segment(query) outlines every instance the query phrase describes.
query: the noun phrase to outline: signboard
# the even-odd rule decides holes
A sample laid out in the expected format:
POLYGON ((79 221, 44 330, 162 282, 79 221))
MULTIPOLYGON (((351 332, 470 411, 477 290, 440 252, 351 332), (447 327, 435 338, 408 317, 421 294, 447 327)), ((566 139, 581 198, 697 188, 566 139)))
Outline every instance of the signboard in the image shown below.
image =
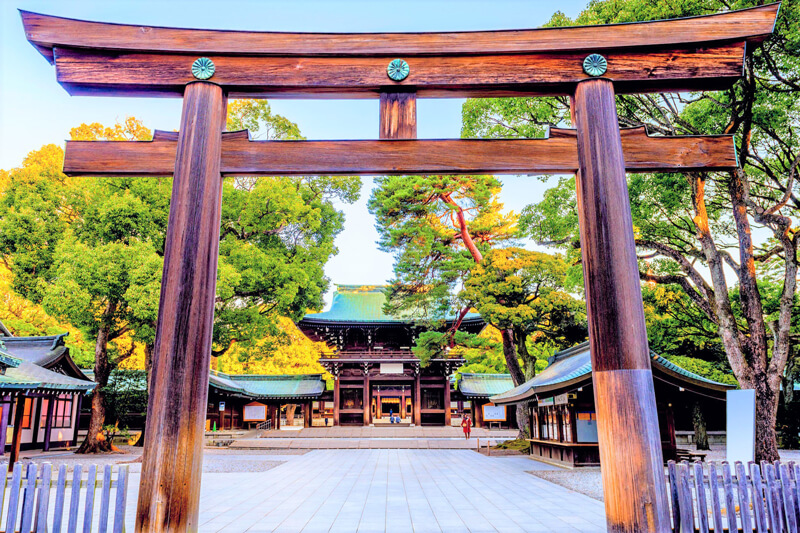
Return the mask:
POLYGON ((555 405, 553 396, 548 398, 539 398, 538 401, 538 405, 539 407, 550 406, 555 405))
POLYGON ((754 460, 755 444, 755 391, 751 389, 745 390, 730 390, 726 392, 726 417, 727 421, 726 436, 727 443, 726 452, 728 462, 733 465, 735 461, 741 461, 745 464, 754 460))
POLYGON ((266 405, 258 402, 253 402, 244 406, 243 421, 246 422, 256 422, 265 421, 267 418, 266 405))
POLYGON ((483 413, 483 420, 487 422, 496 421, 503 422, 501 421, 506 421, 506 405, 498 406, 491 403, 482 405, 483 413))
POLYGON ((554 404, 557 405, 564 405, 568 403, 569 398, 569 394, 568 393, 564 393, 558 395, 554 397, 554 404))
POLYGON ((403 363, 380 363, 380 374, 403 374, 404 372, 403 367, 403 363))

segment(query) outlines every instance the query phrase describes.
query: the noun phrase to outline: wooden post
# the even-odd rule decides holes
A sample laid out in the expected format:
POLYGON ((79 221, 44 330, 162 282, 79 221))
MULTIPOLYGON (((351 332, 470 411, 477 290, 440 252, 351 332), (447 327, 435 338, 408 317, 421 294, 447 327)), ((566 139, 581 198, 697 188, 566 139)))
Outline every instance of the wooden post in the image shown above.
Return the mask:
POLYGON ((138 502, 136 532, 193 531, 198 530, 198 514, 203 452, 204 424, 206 415, 221 213, 222 180, 220 173, 221 134, 226 122, 226 98, 220 86, 206 82, 193 82, 185 87, 166 240, 159 311, 156 330, 143 462, 138 502))
POLYGON ((445 426, 450 428, 451 424, 451 410, 450 405, 451 401, 450 386, 449 376, 445 375, 444 384, 444 390, 445 426))
POLYGON ((51 434, 52 430, 52 421, 53 415, 54 405, 56 401, 56 397, 51 397, 47 399, 48 403, 46 413, 46 417, 44 438, 44 442, 43 451, 49 451, 50 447, 51 434))
POLYGON ((45 399, 43 395, 31 400, 35 403, 35 407, 32 405, 31 412, 32 443, 32 445, 35 447, 39 440, 41 416, 42 404, 45 399))
POLYGON ((420 375, 418 372, 415 376, 414 387, 413 408, 414 418, 414 422, 415 426, 421 426, 421 382, 420 375))
POLYGON ((471 404, 472 408, 472 412, 473 424, 476 429, 482 427, 482 404, 479 404, 476 398, 473 398, 471 404))
POLYGON ((598 435, 608 530, 614 532, 670 532, 656 405, 624 163, 612 81, 602 79, 592 79, 578 83, 572 102, 573 122, 577 129, 579 165, 577 195, 588 315, 595 403, 598 419, 598 435))
POLYGON ((304 420, 304 428, 308 428, 312 427, 312 401, 310 400, 305 403, 303 408, 304 420))
POLYGON ((19 459, 20 448, 21 440, 22 422, 24 411, 24 406, 26 398, 23 394, 17 395, 16 407, 14 415, 14 425, 12 438, 12 442, 8 467, 9 472, 13 470, 13 466, 19 459))
POLYGON ((413 139, 417 138, 416 113, 416 92, 381 92, 380 97, 380 108, 379 139, 413 139))
POLYGON ((335 375, 334 382, 333 415, 333 425, 338 427, 340 415, 339 413, 340 399, 340 384, 339 377, 335 375))
POLYGON ((0 456, 4 455, 7 438, 6 439, 7 433, 8 421, 12 405, 10 396, 4 396, 2 400, 0 415, 0 456))
POLYGON ((73 422, 74 431, 71 446, 77 446, 78 441, 78 437, 80 422, 80 418, 81 410, 82 406, 83 394, 77 394, 77 406, 74 417, 73 422))
POLYGON ((371 422, 370 417, 370 383, 369 370, 365 369, 364 371, 363 390, 363 426, 369 426, 371 422))

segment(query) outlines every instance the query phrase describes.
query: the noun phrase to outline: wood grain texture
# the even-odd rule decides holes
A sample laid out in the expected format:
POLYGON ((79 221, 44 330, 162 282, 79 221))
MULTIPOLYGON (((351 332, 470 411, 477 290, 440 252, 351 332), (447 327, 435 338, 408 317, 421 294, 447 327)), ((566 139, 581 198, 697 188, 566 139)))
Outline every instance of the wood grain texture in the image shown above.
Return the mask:
POLYGON ((738 11, 699 17, 616 25, 518 30, 427 33, 361 33, 351 34, 230 31, 187 29, 103 23, 70 19, 20 11, 27 39, 46 57, 52 60, 52 48, 59 46, 93 49, 154 51, 199 54, 225 54, 307 56, 365 56, 370 55, 393 56, 512 53, 581 50, 609 50, 614 48, 649 47, 717 41, 749 40, 756 43, 772 32, 779 7, 777 3, 738 11))
POLYGON ((417 135, 416 94, 412 92, 381 92, 379 106, 379 139, 415 139, 417 135))
POLYGON ((593 371, 594 394, 598 425, 598 438, 608 532, 639 532, 667 533, 672 531, 669 517, 659 430, 655 417, 656 407, 652 376, 649 370, 631 370, 593 371))
POLYGON ((50 443, 52 430, 53 414, 53 409, 55 402, 55 397, 48 398, 48 403, 46 413, 46 423, 45 427, 44 438, 43 451, 49 451, 50 447, 50 443))
POLYGON ((414 380, 414 391, 412 403, 413 414, 414 422, 415 426, 421 426, 421 386, 420 377, 417 373, 414 380))
MULTIPOLYGON (((223 86, 231 97, 272 97, 373 98, 393 87, 416 91, 420 97, 459 97, 519 94, 544 95, 566 95, 572 92, 574 83, 592 78, 583 71, 582 63, 588 52, 511 55, 409 57, 410 74, 402 82, 394 82, 386 75, 387 59, 382 57, 267 57, 209 55, 217 68, 211 81, 223 86)), ((745 50, 745 41, 696 47, 613 51, 607 52, 608 70, 604 77, 613 80, 618 93, 699 89, 724 89, 742 76, 745 50)), ((55 48, 56 79, 73 95, 112 94, 119 95, 180 96, 185 85, 195 80, 190 71, 194 56, 173 54, 97 52, 71 48, 55 48)))
MULTIPOLYGON (((247 132, 222 133, 222 153, 221 172, 223 176, 341 174, 345 175, 406 174, 475 174, 479 173, 512 174, 575 173, 578 168, 576 131, 552 129, 549 139, 482 140, 472 139, 437 140, 321 141, 248 141, 247 132)), ((622 142, 627 172, 709 170, 730 170, 738 166, 733 136, 649 137, 643 127, 622 130, 622 142)), ((178 134, 157 131, 154 140, 149 142, 67 141, 64 171, 69 176, 96 175, 167 176, 172 175, 178 134)))
POLYGON ((608 530, 614 532, 671 532, 664 481, 661 443, 642 301, 622 147, 612 81, 597 79, 578 84, 572 103, 573 121, 577 130, 579 170, 576 181, 579 219, 589 327, 594 393, 598 422, 599 446, 608 530))
POLYGON ((370 381, 369 372, 365 371, 364 375, 362 397, 363 421, 362 420, 363 426, 369 426, 371 422, 370 417, 371 412, 370 397, 370 381))
POLYGON ((19 459, 20 448, 21 442, 22 422, 24 411, 25 396, 20 394, 16 396, 16 405, 14 413, 14 426, 12 434, 12 438, 10 454, 8 466, 8 472, 12 471, 14 465, 19 459))
POLYGON ((593 369, 599 371, 622 369, 651 369, 648 346, 626 176, 612 83, 607 80, 591 80, 578 85, 572 104, 573 121, 576 125, 579 170, 576 182, 579 218, 593 369))
POLYGON ((333 425, 338 427, 340 418, 340 383, 339 376, 335 374, 334 379, 334 389, 333 396, 334 394, 333 405, 333 425))
POLYGON ((207 405, 208 385, 221 214, 222 179, 220 173, 221 132, 225 125, 226 101, 222 88, 214 84, 198 82, 186 86, 175 164, 175 172, 166 240, 163 272, 146 427, 146 437, 138 504, 136 530, 141 532, 180 531, 196 531, 203 452, 203 436, 207 405))

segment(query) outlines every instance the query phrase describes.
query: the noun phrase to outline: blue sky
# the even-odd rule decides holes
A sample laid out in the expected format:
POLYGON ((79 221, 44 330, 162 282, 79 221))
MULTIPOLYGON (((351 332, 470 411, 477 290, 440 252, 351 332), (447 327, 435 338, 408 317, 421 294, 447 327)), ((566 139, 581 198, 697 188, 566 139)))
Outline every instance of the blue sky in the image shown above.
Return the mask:
MULTIPOLYGON (((561 0, 557 2, 534 0, 402 0, 285 0, 279 1, 129 0, 0 0, 0 169, 18 167, 27 153, 47 143, 63 144, 71 128, 83 122, 98 122, 109 125, 130 115, 142 119, 150 129, 174 130, 179 126, 180 99, 88 97, 70 97, 56 82, 53 68, 25 39, 17 9, 82 19, 135 24, 222 29, 355 32, 362 31, 439 31, 526 28, 536 27, 546 22, 557 9, 574 18, 586 4, 586 0, 561 0)), ((365 206, 373 183, 366 177, 360 203, 343 207, 347 217, 345 230, 336 242, 341 251, 325 268, 333 283, 383 283, 392 277, 392 257, 377 250, 374 223, 365 206)), ((273 109, 299 124, 303 134, 310 139, 368 139, 378 137, 378 106, 376 100, 272 100, 273 109)), ((418 137, 423 138, 459 137, 462 99, 427 99, 418 102, 418 137)), ((516 211, 540 198, 546 185, 534 177, 506 177, 501 198, 507 207, 516 211)))

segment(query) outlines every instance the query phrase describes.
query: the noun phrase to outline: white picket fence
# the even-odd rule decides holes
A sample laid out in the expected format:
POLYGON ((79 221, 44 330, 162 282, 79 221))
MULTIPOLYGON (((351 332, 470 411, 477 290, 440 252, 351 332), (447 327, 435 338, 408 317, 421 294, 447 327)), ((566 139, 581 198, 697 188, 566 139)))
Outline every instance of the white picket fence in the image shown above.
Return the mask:
MULTIPOLYGON (((56 479, 51 464, 15 463, 11 476, 5 476, 3 489, 0 495, 0 523, 5 526, 2 532, 39 533, 78 533, 92 533, 95 523, 97 533, 122 533, 126 530, 124 525, 128 479, 128 466, 118 466, 116 479, 111 465, 106 465, 98 479, 98 467, 92 464, 85 469, 80 465, 74 465, 72 474, 68 477, 66 464, 58 468, 56 479), (96 501, 99 496, 99 512, 95 512, 96 501), (112 488, 113 492, 113 522, 112 517, 112 488), (88 475, 83 478, 84 470, 88 475)), ((0 467, 7 469, 7 462, 0 467)))

